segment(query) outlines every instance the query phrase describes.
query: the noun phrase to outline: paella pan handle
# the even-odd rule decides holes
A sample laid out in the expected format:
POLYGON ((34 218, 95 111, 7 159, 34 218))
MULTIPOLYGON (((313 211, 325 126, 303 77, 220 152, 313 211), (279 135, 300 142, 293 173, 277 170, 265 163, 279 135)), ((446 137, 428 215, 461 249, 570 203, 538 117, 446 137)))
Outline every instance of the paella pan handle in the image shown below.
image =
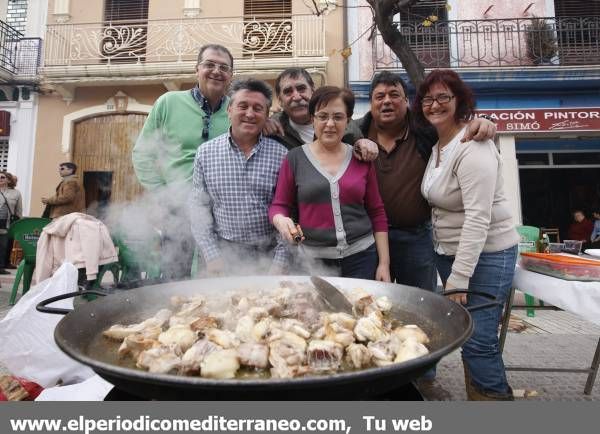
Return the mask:
POLYGON ((468 307, 466 306, 462 306, 470 312, 492 307, 497 307, 502 305, 502 303, 498 301, 496 297, 481 291, 474 291, 459 289, 451 290, 443 293, 444 297, 445 296, 456 294, 472 294, 481 296, 488 299, 493 300, 492 302, 482 304, 468 307))
POLYGON ((84 296, 90 294, 100 296, 106 296, 107 294, 103 292, 99 291, 89 290, 81 291, 72 292, 64 294, 49 298, 41 302, 36 306, 36 310, 43 313, 56 314, 65 315, 73 311, 72 309, 56 308, 46 306, 58 301, 79 296, 84 296))

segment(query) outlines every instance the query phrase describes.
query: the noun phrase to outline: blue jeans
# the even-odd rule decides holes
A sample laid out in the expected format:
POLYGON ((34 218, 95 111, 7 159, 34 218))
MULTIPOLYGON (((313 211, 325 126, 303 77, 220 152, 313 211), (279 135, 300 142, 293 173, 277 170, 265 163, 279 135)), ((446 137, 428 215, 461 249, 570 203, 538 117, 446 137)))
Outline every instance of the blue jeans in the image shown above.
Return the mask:
MULTIPOLYGON (((517 245, 499 252, 481 253, 475 269, 470 281, 468 290, 479 291, 495 296, 500 306, 470 312, 474 323, 474 330, 472 335, 462 348, 462 354, 463 362, 469 372, 472 384, 484 393, 507 394, 510 390, 507 380, 502 356, 499 351, 498 328, 503 307, 511 288, 517 256, 517 245)), ((436 255, 437 268, 444 285, 451 272, 454 256, 436 255)), ((490 300, 476 295, 468 295, 466 307, 482 304, 490 300)))
POLYGON ((362 251, 341 259, 320 259, 327 267, 334 267, 338 269, 342 277, 365 279, 374 280, 379 261, 375 244, 374 243, 369 247, 362 251))
POLYGON ((435 291, 437 284, 437 278, 434 249, 433 248, 431 223, 427 222, 421 225, 411 228, 390 228, 388 233, 390 256, 390 270, 392 282, 417 287, 431 291, 435 291))
MULTIPOLYGON (((435 255, 432 238, 432 226, 429 221, 420 225, 409 228, 389 228, 388 236, 390 255, 390 268, 391 280, 396 283, 420 288, 430 291, 435 291, 437 286, 437 272, 435 262, 435 255)), ((421 377, 427 380, 433 380, 436 376, 436 367, 434 366, 421 377)))

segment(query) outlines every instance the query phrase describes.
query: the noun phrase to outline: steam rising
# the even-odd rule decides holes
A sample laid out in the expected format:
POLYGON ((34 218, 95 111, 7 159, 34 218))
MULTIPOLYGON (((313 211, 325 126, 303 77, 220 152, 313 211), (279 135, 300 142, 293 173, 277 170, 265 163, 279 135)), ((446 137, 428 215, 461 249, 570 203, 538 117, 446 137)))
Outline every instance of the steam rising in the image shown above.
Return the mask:
MULTIPOLYGON (((100 211, 95 204, 90 205, 89 210, 96 210, 103 215, 98 216, 106 223, 113 237, 126 247, 130 255, 139 265, 149 264, 155 266, 158 260, 164 278, 170 279, 172 272, 186 265, 182 260, 182 253, 178 246, 182 243, 188 245, 190 249, 197 249, 190 225, 189 203, 191 191, 191 173, 171 173, 175 169, 166 167, 165 161, 170 160, 167 152, 173 152, 174 147, 157 137, 143 139, 144 150, 157 157, 146 160, 144 164, 151 165, 156 174, 163 174, 168 170, 174 182, 151 190, 145 190, 133 200, 125 202, 112 202, 100 211), (167 237, 176 242, 170 243, 167 237)), ((224 266, 223 275, 262 275, 272 273, 281 274, 281 270, 272 269, 272 251, 267 255, 251 255, 242 247, 238 248, 234 245, 227 245, 221 251, 224 266)), ((298 252, 297 246, 289 245, 291 262, 288 274, 316 274, 326 276, 340 275, 337 271, 298 252)), ((201 215, 211 215, 210 208, 198 213, 194 212, 193 225, 207 225, 211 223, 201 215)), ((126 179, 124 188, 128 191, 134 191, 139 185, 137 178, 133 176, 126 179)), ((206 269, 202 255, 198 252, 198 271, 196 277, 206 277, 206 269)))

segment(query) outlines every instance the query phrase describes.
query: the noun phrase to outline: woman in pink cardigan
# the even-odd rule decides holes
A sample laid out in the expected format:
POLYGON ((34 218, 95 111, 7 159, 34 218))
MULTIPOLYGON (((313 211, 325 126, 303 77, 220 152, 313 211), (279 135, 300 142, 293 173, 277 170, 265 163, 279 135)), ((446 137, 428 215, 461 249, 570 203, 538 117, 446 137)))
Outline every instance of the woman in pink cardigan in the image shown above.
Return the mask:
POLYGON ((354 97, 350 91, 331 86, 318 88, 309 102, 309 111, 313 119, 316 140, 290 151, 280 169, 275 195, 269 210, 269 217, 283 238, 292 243, 298 230, 291 218, 292 210, 297 210, 305 253, 329 266, 335 266, 342 276, 390 281, 387 219, 378 188, 375 170, 372 162, 362 162, 352 157, 352 147, 342 142, 345 129, 353 113, 354 97))

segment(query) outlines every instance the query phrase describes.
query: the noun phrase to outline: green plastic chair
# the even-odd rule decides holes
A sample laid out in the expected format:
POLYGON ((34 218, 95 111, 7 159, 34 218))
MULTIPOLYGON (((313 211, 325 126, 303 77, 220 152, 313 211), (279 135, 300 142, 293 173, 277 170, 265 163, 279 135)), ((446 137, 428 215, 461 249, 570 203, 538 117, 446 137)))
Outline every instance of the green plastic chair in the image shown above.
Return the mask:
POLYGON ((123 285, 159 278, 161 276, 160 261, 160 235, 157 233, 153 235, 145 236, 146 240, 137 239, 133 236, 121 233, 112 233, 113 241, 118 250, 118 276, 116 283, 123 285))
POLYGON ((10 305, 14 305, 21 280, 23 280, 22 294, 24 294, 29 290, 36 262, 37 243, 44 227, 52 221, 50 219, 42 218, 27 217, 17 221, 10 226, 8 233, 12 238, 18 242, 23 251, 23 258, 18 267, 9 302, 10 305))
MULTIPOLYGON (((518 249, 519 253, 528 252, 537 252, 537 244, 540 238, 540 229, 532 226, 518 226, 517 231, 520 236, 520 240, 518 249)), ((525 294, 525 302, 527 306, 535 306, 535 301, 534 297, 528 294, 525 294)), ((528 317, 535 317, 535 312, 533 308, 528 308, 526 311, 528 317)))

